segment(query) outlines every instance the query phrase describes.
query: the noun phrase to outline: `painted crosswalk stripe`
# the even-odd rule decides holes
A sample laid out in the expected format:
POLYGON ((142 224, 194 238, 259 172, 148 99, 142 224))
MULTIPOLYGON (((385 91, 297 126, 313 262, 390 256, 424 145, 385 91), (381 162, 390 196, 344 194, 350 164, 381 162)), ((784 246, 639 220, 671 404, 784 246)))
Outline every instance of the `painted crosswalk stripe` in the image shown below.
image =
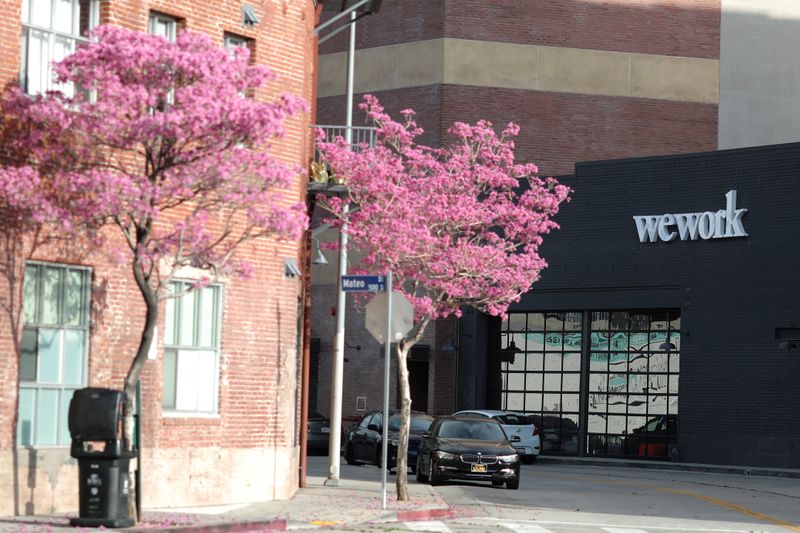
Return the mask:
POLYGON ((405 525, 407 529, 415 531, 441 532, 442 533, 452 533, 452 530, 444 523, 440 521, 416 521, 414 522, 406 522, 405 525))
POLYGON ((601 528, 608 533, 647 533, 646 531, 639 529, 617 528, 605 527, 601 528))
POLYGON ((534 524, 530 524, 507 522, 503 521, 499 523, 504 527, 516 533, 552 533, 551 530, 545 528, 534 524))

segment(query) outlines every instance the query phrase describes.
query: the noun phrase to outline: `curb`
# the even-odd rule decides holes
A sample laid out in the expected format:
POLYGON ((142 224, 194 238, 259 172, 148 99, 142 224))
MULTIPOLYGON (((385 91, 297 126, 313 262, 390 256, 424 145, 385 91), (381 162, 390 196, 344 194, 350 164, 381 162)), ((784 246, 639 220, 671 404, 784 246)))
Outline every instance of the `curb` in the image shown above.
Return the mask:
POLYGON ((269 532, 286 531, 288 526, 287 519, 271 519, 273 520, 253 521, 246 521, 230 523, 222 523, 191 526, 181 526, 158 530, 151 528, 136 528, 124 529, 125 532, 138 533, 152 533, 156 531, 160 531, 168 533, 224 533, 231 532, 236 533, 259 532, 269 532))
POLYGON ((404 511, 397 511, 396 516, 396 521, 402 522, 411 521, 418 521, 445 518, 452 518, 455 514, 454 510, 449 507, 445 508, 429 509, 404 511))

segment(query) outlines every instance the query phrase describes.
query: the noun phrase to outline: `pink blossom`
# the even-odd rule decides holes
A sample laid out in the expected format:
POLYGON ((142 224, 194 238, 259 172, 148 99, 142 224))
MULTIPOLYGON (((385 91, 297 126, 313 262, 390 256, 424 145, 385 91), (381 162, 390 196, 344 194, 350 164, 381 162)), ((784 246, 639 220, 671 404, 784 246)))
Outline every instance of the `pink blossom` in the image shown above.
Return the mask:
POLYGON ((394 284, 414 305, 418 321, 459 314, 462 306, 471 306, 493 315, 503 315, 508 306, 529 290, 547 264, 538 252, 544 235, 559 227, 552 219, 571 191, 551 178, 539 178, 535 164, 515 162, 513 139, 519 134, 519 127, 510 123, 499 137, 490 122, 480 121, 475 124, 455 123, 449 131, 456 141, 446 149, 435 149, 417 144, 415 140, 422 132, 413 121, 413 112, 403 111, 405 123, 394 122, 374 96, 366 96, 361 106, 378 127, 378 144, 355 153, 339 140, 321 144, 321 150, 336 175, 349 186, 348 199, 322 198, 323 203, 333 216, 335 224, 347 223, 349 238, 354 246, 367 251, 356 272, 376 274, 392 270, 394 284), (346 202, 352 206, 348 214, 342 210, 346 202))
MULTIPOLYGON (((17 89, 8 92, 0 105, 7 120, 17 123, 18 134, 11 139, 11 150, 29 156, 17 166, 0 167, 0 201, 28 217, 32 224, 52 224, 63 233, 90 234, 98 245, 98 228, 115 223, 129 244, 128 253, 147 273, 169 264, 165 279, 170 279, 169 271, 188 265, 215 273, 251 273, 251 267, 238 263, 234 251, 242 242, 268 235, 297 239, 307 223, 304 206, 285 192, 295 184, 299 170, 269 155, 272 140, 284 134, 284 120, 306 108, 304 103, 290 94, 271 102, 245 97, 276 77, 267 67, 248 64, 248 51, 238 50, 233 54, 216 46, 205 36, 183 31, 173 44, 159 37, 111 26, 96 28, 92 41, 53 66, 58 82, 93 90, 95 99, 78 90, 73 98, 56 91, 30 98, 17 89)), ((151 288, 160 291, 157 271, 151 288)), ((108 250, 109 254, 119 257, 119 250, 108 250)))

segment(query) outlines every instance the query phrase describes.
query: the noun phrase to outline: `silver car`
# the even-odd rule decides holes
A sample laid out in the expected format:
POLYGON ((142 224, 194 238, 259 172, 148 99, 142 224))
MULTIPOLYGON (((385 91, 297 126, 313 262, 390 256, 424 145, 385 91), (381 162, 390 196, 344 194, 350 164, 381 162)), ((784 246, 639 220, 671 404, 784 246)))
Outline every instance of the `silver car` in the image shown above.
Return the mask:
POLYGON ((541 438, 539 428, 535 426, 527 415, 518 412, 498 410, 464 410, 456 413, 453 415, 479 416, 491 418, 499 422, 510 440, 514 435, 519 437, 521 441, 512 443, 524 464, 529 464, 534 462, 540 453, 541 445, 541 438))

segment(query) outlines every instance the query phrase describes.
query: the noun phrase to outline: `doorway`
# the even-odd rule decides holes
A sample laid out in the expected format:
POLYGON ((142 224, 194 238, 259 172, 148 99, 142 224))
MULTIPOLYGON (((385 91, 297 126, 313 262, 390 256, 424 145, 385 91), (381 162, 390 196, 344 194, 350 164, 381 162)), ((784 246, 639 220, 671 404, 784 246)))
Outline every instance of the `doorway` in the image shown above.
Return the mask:
POLYGON ((417 411, 428 412, 429 360, 429 355, 430 351, 427 345, 411 347, 407 362, 409 371, 409 379, 410 393, 412 401, 412 410, 417 411))

